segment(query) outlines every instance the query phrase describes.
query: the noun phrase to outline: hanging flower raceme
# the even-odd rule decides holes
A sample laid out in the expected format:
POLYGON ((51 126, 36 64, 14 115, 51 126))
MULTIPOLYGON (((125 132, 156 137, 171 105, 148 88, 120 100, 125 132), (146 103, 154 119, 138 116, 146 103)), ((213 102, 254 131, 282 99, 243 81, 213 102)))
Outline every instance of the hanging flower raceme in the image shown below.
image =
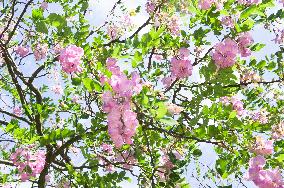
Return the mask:
POLYGON ((40 174, 43 169, 44 169, 45 161, 45 152, 43 151, 39 151, 33 152, 32 150, 33 146, 29 146, 28 148, 18 148, 15 152, 11 154, 10 158, 13 163, 17 168, 18 170, 22 181, 26 181, 30 179, 32 177, 36 177, 36 175, 40 174))
POLYGON ((255 185, 259 187, 260 188, 283 188, 284 186, 284 182, 282 178, 281 173, 278 168, 272 169, 263 169, 263 168, 265 165, 266 161, 264 157, 259 155, 250 159, 249 164, 249 168, 248 172, 245 177, 245 179, 249 181, 253 181, 255 185))
POLYGON ((186 48, 181 48, 177 57, 173 57, 171 60, 171 69, 170 67, 171 75, 168 77, 166 77, 162 79, 162 83, 167 87, 169 87, 173 81, 174 81, 177 79, 181 79, 186 78, 192 75, 193 66, 190 60, 188 60, 189 54, 189 50, 186 48))
POLYGON ((237 40, 239 48, 239 51, 242 57, 247 57, 251 55, 251 51, 248 47, 254 42, 252 37, 249 32, 244 32, 240 34, 237 40))
POLYGON ((213 55, 212 53, 212 57, 216 65, 217 66, 221 68, 225 68, 233 66, 235 64, 237 55, 238 53, 239 52, 237 43, 233 40, 229 38, 228 38, 221 42, 215 45, 213 55))
POLYGON ((252 113, 252 119, 255 121, 261 123, 259 124, 264 124, 268 123, 268 119, 267 115, 268 117, 268 113, 267 111, 262 109, 263 110, 260 110, 256 112, 252 113))
POLYGON ((137 72, 133 72, 130 80, 122 71, 121 73, 119 66, 116 66, 117 60, 112 58, 108 58, 107 63, 107 69, 113 73, 110 79, 100 79, 104 82, 108 82, 112 88, 113 92, 108 91, 104 93, 102 98, 104 103, 103 105, 103 109, 108 115, 107 117, 108 121, 108 132, 116 147, 119 148, 124 144, 132 144, 132 138, 135 134, 138 123, 136 113, 131 110, 131 99, 133 95, 140 93, 142 86, 140 83, 141 81, 137 72))
POLYGON ((238 0, 238 3, 246 5, 251 5, 260 3, 260 0, 238 0))
POLYGON ((198 5, 200 9, 206 10, 210 8, 212 8, 210 7, 214 4, 215 0, 199 0, 198 5))
POLYGON ((252 149, 250 150, 258 155, 268 155, 272 154, 274 150, 273 146, 273 142, 272 140, 268 140, 268 141, 263 139, 262 137, 258 136, 257 136, 254 143, 251 148, 252 149))
POLYGON ((81 62, 82 64, 81 58, 83 57, 84 53, 83 49, 74 45, 70 45, 64 49, 60 52, 59 61, 62 67, 62 70, 69 74, 79 72, 83 71, 82 70, 82 68, 80 66, 81 62))
POLYGON ((29 52, 29 51, 28 47, 18 46, 15 51, 17 55, 18 54, 21 58, 22 57, 26 56, 29 52))
POLYGON ((38 43, 35 47, 33 51, 34 55, 36 61, 39 61, 45 58, 47 54, 48 50, 48 45, 46 44, 42 44, 38 43))

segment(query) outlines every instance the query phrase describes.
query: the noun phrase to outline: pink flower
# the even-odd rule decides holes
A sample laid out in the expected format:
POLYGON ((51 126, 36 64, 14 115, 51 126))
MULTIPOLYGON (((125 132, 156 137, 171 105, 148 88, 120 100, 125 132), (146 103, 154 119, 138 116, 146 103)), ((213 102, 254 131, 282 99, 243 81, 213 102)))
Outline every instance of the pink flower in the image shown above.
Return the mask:
POLYGON ((42 2, 40 6, 40 8, 43 8, 41 9, 46 10, 48 7, 48 3, 46 2, 42 2))
POLYGON ((113 25, 111 25, 107 28, 107 32, 109 36, 111 39, 111 40, 115 40, 118 36, 118 27, 113 25))
POLYGON ((151 14, 152 13, 153 13, 155 9, 155 5, 152 1, 148 0, 148 2, 146 4, 146 9, 147 13, 151 14))
POLYGON ((57 43, 53 48, 54 53, 56 54, 60 54, 63 49, 63 48, 60 43, 57 43))
POLYGON ((19 116, 23 115, 22 114, 22 109, 21 108, 17 106, 17 108, 16 106, 13 110, 14 115, 19 116))
POLYGON ((179 56, 181 59, 185 59, 186 58, 190 55, 190 53, 189 49, 183 47, 179 49, 179 56))
POLYGON ((260 124, 264 124, 268 123, 268 116, 267 118, 268 112, 264 110, 260 110, 260 111, 253 113, 252 118, 253 120, 259 122, 260 124))
MULTIPOLYGON (((276 34, 276 39, 275 37, 274 41, 276 44, 280 44, 284 43, 284 29, 282 30, 277 29, 276 34)), ((284 5, 284 0, 283 1, 283 7, 284 5)))
POLYGON ((46 44, 37 44, 33 52, 36 60, 37 61, 44 59, 46 57, 48 50, 48 45, 46 44))
POLYGON ((18 170, 22 181, 26 181, 30 179, 31 177, 35 177, 36 175, 42 173, 40 172, 44 169, 45 163, 45 152, 41 151, 37 151, 36 153, 32 152, 33 151, 28 148, 18 148, 15 152, 11 154, 10 158, 15 166, 16 166, 18 170))
POLYGON ((172 76, 179 78, 186 78, 192 75, 192 71, 193 67, 190 61, 191 60, 179 60, 175 58, 172 58, 171 63, 171 72, 172 76))
POLYGON ((215 1, 216 0, 199 0, 198 4, 199 8, 204 9, 202 10, 207 10, 208 9, 212 6, 215 1))
POLYGON ((274 141, 270 140, 267 141, 263 139, 263 138, 258 136, 258 138, 257 136, 255 142, 252 146, 252 149, 250 150, 259 155, 269 155, 273 153, 274 151, 273 142, 274 141))
POLYGON ((17 55, 18 54, 20 57, 24 57, 25 56, 29 53, 29 49, 26 47, 20 46, 19 45, 15 51, 17 55))
POLYGON ((279 139, 284 137, 284 122, 283 122, 279 123, 279 124, 272 127, 272 138, 275 139, 279 139))
POLYGON ((30 180, 30 175, 26 173, 22 173, 21 176, 21 181, 24 182, 26 182, 29 178, 30 180))
POLYGON ((168 27, 170 31, 173 35, 177 35, 177 37, 180 33, 179 19, 180 18, 176 16, 172 16, 169 21, 168 26, 168 27))
POLYGON ((109 135, 117 148, 121 148, 123 144, 132 144, 132 138, 135 134, 138 124, 137 115, 131 109, 130 103, 132 95, 138 94, 142 90, 142 86, 140 77, 137 72, 132 72, 130 80, 122 71, 121 73, 119 66, 116 65, 117 60, 112 58, 108 58, 106 64, 107 68, 113 73, 110 79, 103 80, 103 82, 108 82, 112 88, 113 93, 109 91, 105 92, 102 96, 103 102, 103 110, 107 113, 108 127, 108 131, 109 135))
POLYGON ((163 56, 161 55, 154 55, 153 58, 158 61, 159 61, 163 60, 163 56))
POLYGON ((245 178, 248 180, 252 181, 260 188, 283 188, 284 184, 283 180, 282 179, 281 174, 278 169, 279 168, 273 169, 268 169, 266 170, 262 168, 265 166, 265 158, 262 156, 258 156, 253 158, 252 158, 249 163, 249 169, 247 174, 245 178))
POLYGON ((231 104, 231 99, 227 96, 223 96, 225 97, 222 97, 219 99, 222 104, 226 106, 227 106, 231 104))
POLYGON ((61 86, 61 85, 58 84, 52 87, 52 91, 56 94, 63 94, 63 90, 61 86))
POLYGON ((78 102, 80 98, 78 95, 74 95, 72 98, 72 102, 77 103, 78 103, 78 102))
POLYGON ((236 97, 232 97, 232 99, 233 109, 236 110, 236 111, 239 116, 243 115, 244 111, 243 103, 236 97))
POLYGON ((251 36, 248 32, 245 32, 240 34, 237 40, 238 42, 239 50, 241 54, 242 57, 246 57, 251 55, 251 50, 247 47, 250 46, 253 42, 253 40, 251 36))
POLYGON ((228 16, 226 16, 222 18, 221 21, 222 24, 230 28, 234 28, 234 19, 233 21, 232 17, 228 16))
POLYGON ((230 67, 234 65, 236 61, 236 57, 238 52, 238 46, 236 42, 231 39, 228 38, 223 41, 225 42, 221 42, 216 45, 215 46, 215 50, 212 55, 212 57, 216 65, 221 68, 225 68, 230 67))
POLYGON ((107 58, 106 65, 108 70, 111 71, 113 75, 119 75, 121 72, 119 66, 116 65, 117 61, 117 59, 113 58, 107 58))
POLYGON ((164 154, 162 157, 162 163, 165 168, 169 170, 172 170, 170 169, 174 168, 174 164, 170 161, 170 159, 168 155, 164 154))
POLYGON ((180 112, 181 112, 185 109, 182 107, 175 105, 177 104, 170 103, 168 103, 166 104, 168 112, 173 115, 176 114, 180 114, 180 112))
POLYGON ((72 73, 80 72, 82 71, 82 67, 81 69, 80 65, 82 63, 81 59, 84 54, 84 53, 83 49, 74 45, 69 45, 69 46, 62 50, 59 57, 59 61, 62 67, 62 70, 66 72, 71 74, 72 73))
POLYGON ((113 151, 112 146, 108 144, 104 143, 101 145, 101 147, 103 151, 109 153, 110 155, 113 151))
POLYGON ((170 87, 173 82, 177 79, 175 76, 168 76, 170 77, 166 77, 161 80, 163 84, 163 86, 164 84, 166 88, 170 87))

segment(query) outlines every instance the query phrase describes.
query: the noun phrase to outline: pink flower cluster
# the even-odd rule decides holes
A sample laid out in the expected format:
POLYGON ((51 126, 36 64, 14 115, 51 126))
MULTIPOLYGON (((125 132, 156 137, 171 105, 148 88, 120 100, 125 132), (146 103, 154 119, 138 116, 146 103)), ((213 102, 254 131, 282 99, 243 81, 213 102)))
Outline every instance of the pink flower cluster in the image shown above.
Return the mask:
POLYGON ((154 4, 153 0, 148 0, 146 4, 146 9, 147 13, 151 14, 152 13, 155 11, 155 6, 156 8, 155 2, 154 4))
POLYGON ((239 35, 237 40, 239 48, 239 51, 242 57, 247 57, 251 55, 251 50, 247 47, 250 46, 254 41, 252 37, 249 32, 244 32, 239 35))
POLYGON ((174 168, 174 164, 171 161, 168 155, 167 154, 163 154, 160 163, 161 161, 161 167, 159 167, 157 171, 159 172, 157 173, 160 178, 160 181, 164 181, 168 178, 168 174, 169 174, 171 169, 174 168))
POLYGON ((107 153, 112 154, 113 150, 112 146, 108 144, 104 143, 101 145, 102 151, 103 151, 107 153))
POLYGON ((223 6, 223 1, 225 0, 199 0, 198 5, 200 9, 206 10, 210 8, 212 7, 210 6, 213 6, 214 2, 218 10, 221 10, 223 6))
POLYGON ((83 71, 82 70, 82 68, 80 66, 81 62, 82 63, 81 59, 84 54, 84 53, 83 49, 74 45, 70 45, 64 49, 60 52, 59 61, 62 67, 62 70, 69 74, 79 72, 83 71))
POLYGON ((39 61, 45 58, 47 54, 48 50, 48 45, 46 44, 40 44, 40 43, 36 45, 33 51, 34 55, 36 61, 39 61))
POLYGON ((167 87, 169 87, 174 80, 179 79, 186 78, 192 75, 193 66, 192 65, 190 60, 188 60, 189 54, 189 50, 185 48, 181 48, 179 51, 179 53, 178 57, 173 57, 171 60, 171 69, 170 67, 171 75, 168 77, 166 77, 162 79, 162 83, 167 87))
POLYGON ((247 5, 257 4, 260 3, 260 0, 238 0, 238 3, 242 4, 247 5))
POLYGON ((132 138, 135 134, 138 121, 136 117, 136 113, 131 110, 131 99, 133 95, 140 93, 142 87, 140 78, 137 72, 133 72, 131 79, 128 79, 126 75, 122 72, 120 70, 119 66, 116 65, 116 59, 110 58, 107 61, 107 66, 108 70, 112 72, 110 80, 104 78, 102 82, 108 82, 112 88, 113 93, 109 91, 104 93, 102 98, 104 103, 103 106, 103 110, 109 115, 107 116, 108 122, 108 132, 116 147, 119 148, 125 143, 128 144, 132 144, 132 138))
POLYGON ((206 10, 210 8, 215 2, 215 0, 199 0, 198 5, 200 9, 206 10))
POLYGON ((26 181, 32 177, 36 177, 36 175, 42 173, 40 172, 44 169, 45 161, 45 152, 43 151, 38 151, 34 153, 31 149, 34 146, 30 146, 27 148, 18 148, 15 152, 11 154, 10 158, 13 163, 17 168, 19 170, 20 176, 22 181, 26 181))
POLYGON ((52 90, 55 94, 59 94, 59 95, 63 94, 63 90, 61 86, 62 85, 56 84, 58 85, 54 85, 52 88, 52 90))
POLYGON ((177 16, 172 16, 169 21, 168 26, 169 29, 171 33, 172 34, 177 36, 180 35, 180 30, 179 17, 177 16))
POLYGON ((225 68, 230 67, 234 65, 236 61, 236 57, 239 51, 238 52, 238 47, 237 43, 233 40, 229 38, 228 38, 221 42, 215 45, 214 49, 215 49, 212 55, 212 57, 216 65, 221 68, 225 68))
POLYGON ((237 42, 229 38, 227 38, 222 42, 220 42, 215 45, 213 54, 212 52, 212 57, 216 65, 217 66, 221 68, 225 68, 233 66, 235 64, 238 53, 240 53, 242 57, 246 57, 252 54, 248 46, 252 44, 253 40, 251 36, 248 32, 245 32, 240 34, 237 40, 237 42))
POLYGON ((272 129, 272 138, 277 140, 278 139, 283 138, 284 136, 284 122, 282 122, 278 124, 273 126, 272 129))
POLYGON ((274 169, 263 169, 263 168, 265 165, 266 161, 264 157, 262 156, 257 156, 255 157, 250 159, 249 164, 249 169, 247 174, 245 177, 247 180, 252 181, 253 181, 255 185, 256 185, 260 188, 284 188, 284 181, 282 180, 281 173, 278 168, 274 169))
POLYGON ((115 170, 115 168, 113 164, 111 163, 121 164, 122 167, 126 169, 132 169, 134 165, 138 164, 137 163, 137 160, 134 155, 134 152, 132 151, 124 151, 121 153, 115 155, 115 154, 112 149, 113 149, 112 146, 107 144, 103 143, 101 147, 102 151, 104 152, 103 155, 99 154, 99 159, 102 164, 105 168, 105 171, 110 172, 114 172, 115 170), (104 154, 106 153, 107 155, 104 154))
POLYGON ((223 96, 225 97, 222 97, 219 99, 222 104, 226 106, 230 105, 231 103, 233 107, 233 108, 237 113, 240 117, 241 116, 244 114, 244 109, 242 101, 237 97, 235 96, 231 97, 231 98, 227 96, 223 96))
POLYGON ((135 164, 137 164, 137 159, 134 157, 133 152, 129 151, 131 152, 127 151, 126 151, 122 152, 123 153, 117 155, 116 157, 116 161, 120 163, 125 163, 121 166, 123 166, 123 168, 128 169, 132 169, 135 164))
POLYGON ((222 24, 230 28, 234 28, 234 25, 235 23, 232 17, 230 16, 226 16, 222 18, 221 21, 222 24))
POLYGON ((258 136, 257 136, 254 143, 251 148, 251 151, 257 154, 258 155, 269 155, 273 153, 274 149, 273 145, 273 141, 272 140, 268 140, 268 141, 263 139, 262 137, 258 136))
POLYGON ((21 58, 22 57, 26 56, 29 52, 29 51, 28 47, 18 46, 15 51, 17 55, 18 54, 21 58))
POLYGON ((180 114, 184 109, 185 108, 175 105, 177 104, 170 103, 166 103, 167 109, 169 113, 173 115, 176 114, 180 114))
POLYGON ((111 40, 115 40, 118 36, 118 27, 114 25, 110 25, 109 27, 108 25, 107 32, 108 34, 111 39, 111 40))
MULTIPOLYGON (((278 44, 283 44, 284 42, 284 29, 282 30, 278 29, 277 28, 275 32, 276 34, 276 38, 274 40, 275 43, 278 44)), ((283 1, 283 7, 284 5, 284 0, 283 1)))
POLYGON ((261 78, 259 75, 258 75, 253 71, 248 71, 244 73, 241 75, 241 82, 243 83, 256 82, 260 82, 261 78))
POLYGON ((17 116, 21 116, 22 114, 22 109, 20 107, 16 106, 13 110, 13 114, 17 116))
POLYGON ((254 112, 252 115, 252 120, 259 122, 260 124, 264 124, 268 123, 268 116, 267 118, 268 112, 264 110, 259 110, 261 111, 254 112))

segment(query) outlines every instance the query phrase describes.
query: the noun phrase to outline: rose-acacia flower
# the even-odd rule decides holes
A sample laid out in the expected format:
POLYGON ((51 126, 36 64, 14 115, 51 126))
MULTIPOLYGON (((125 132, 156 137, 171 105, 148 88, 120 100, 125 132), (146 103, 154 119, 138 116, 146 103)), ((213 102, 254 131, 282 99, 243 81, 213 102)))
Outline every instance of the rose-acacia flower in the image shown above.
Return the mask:
POLYGON ((36 175, 42 173, 40 172, 44 169, 45 161, 45 153, 44 151, 40 151, 34 152, 30 149, 34 146, 30 146, 27 148, 18 148, 15 152, 11 154, 10 158, 13 163, 17 168, 19 172, 21 179, 23 182, 28 180, 32 177, 36 177, 36 175))
POLYGON ((106 63, 108 70, 112 72, 112 75, 110 79, 101 79, 104 83, 108 82, 112 88, 113 92, 108 91, 104 93, 102 97, 103 101, 103 110, 107 113, 108 127, 108 132, 112 140, 117 148, 119 148, 124 144, 132 144, 132 138, 135 134, 138 123, 137 117, 136 113, 132 111, 131 106, 131 99, 133 95, 140 93, 142 86, 140 83, 141 81, 137 72, 133 72, 130 80, 122 71, 121 73, 119 66, 116 66, 117 60, 113 58, 108 58, 106 63))
POLYGON ((69 74, 79 72, 83 71, 79 64, 83 63, 81 59, 84 54, 84 53, 83 49, 74 45, 70 45, 64 49, 60 52, 59 61, 62 67, 62 70, 69 74))
POLYGON ((29 52, 29 51, 28 47, 18 46, 15 51, 17 55, 18 54, 21 58, 22 57, 26 56, 29 52))
POLYGON ((237 43, 233 40, 229 38, 228 38, 221 42, 215 45, 213 55, 212 53, 212 57, 216 65, 221 68, 225 68, 233 66, 235 64, 237 55, 238 53, 239 52, 237 43))
POLYGON ((253 181, 255 185, 259 187, 260 188, 283 188, 284 186, 284 182, 282 178, 281 174, 278 168, 272 169, 263 169, 263 168, 265 165, 266 161, 264 157, 259 155, 258 156, 251 158, 249 162, 249 168, 248 172, 245 177, 245 179, 249 181, 253 181))
POLYGON ((171 69, 170 67, 171 75, 168 77, 166 77, 162 79, 162 83, 167 87, 169 87, 173 81, 174 81, 177 79, 181 79, 186 78, 192 75, 193 66, 190 60, 188 60, 189 54, 189 50, 185 48, 181 48, 179 51, 179 53, 178 57, 173 57, 171 60, 171 69))
POLYGON ((223 41, 218 43, 214 46, 214 50, 212 54, 212 58, 217 67, 224 68, 230 67, 234 65, 236 62, 236 58, 239 53, 240 53, 242 57, 246 57, 252 54, 248 47, 253 43, 253 40, 251 36, 248 32, 243 32, 245 33, 241 33, 238 37, 237 42, 233 39, 227 38, 223 41))

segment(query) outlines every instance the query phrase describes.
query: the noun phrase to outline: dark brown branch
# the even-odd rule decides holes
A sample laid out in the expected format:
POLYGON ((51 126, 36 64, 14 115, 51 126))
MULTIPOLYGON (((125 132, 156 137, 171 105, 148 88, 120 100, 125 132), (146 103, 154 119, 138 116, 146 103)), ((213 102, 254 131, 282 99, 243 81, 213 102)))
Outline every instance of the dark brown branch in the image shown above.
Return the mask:
POLYGON ((27 10, 29 5, 33 2, 33 0, 29 0, 31 1, 28 1, 19 17, 12 31, 9 35, 8 39, 5 44, 8 44, 13 36, 14 36, 16 30, 20 22, 27 10))
POLYGON ((33 123, 31 122, 25 118, 23 117, 18 116, 9 112, 5 111, 1 109, 0 108, 0 113, 2 113, 12 117, 23 121, 29 124, 30 125, 33 123))

